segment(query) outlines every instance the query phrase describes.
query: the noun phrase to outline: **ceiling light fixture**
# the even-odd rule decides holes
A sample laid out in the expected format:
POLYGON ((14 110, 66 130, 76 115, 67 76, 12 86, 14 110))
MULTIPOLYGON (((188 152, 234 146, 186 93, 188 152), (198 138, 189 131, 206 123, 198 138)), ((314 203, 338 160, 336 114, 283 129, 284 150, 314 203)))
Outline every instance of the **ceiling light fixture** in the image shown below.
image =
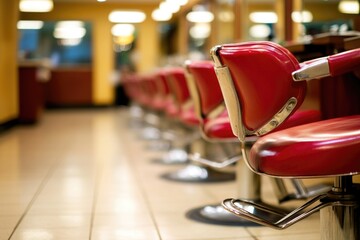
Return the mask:
POLYGON ((51 0, 20 0, 19 4, 19 8, 21 12, 48 12, 52 10, 53 8, 53 1, 51 0))
POLYGON ((146 16, 144 12, 138 11, 132 10, 134 11, 120 11, 116 10, 111 12, 108 17, 109 21, 115 23, 139 23, 143 22, 146 18, 146 16))
POLYGON ((188 2, 188 0, 164 0, 170 4, 172 4, 182 6, 186 5, 188 2))
POLYGON ((176 4, 175 4, 165 1, 166 2, 161 2, 159 6, 160 10, 167 12, 174 13, 178 12, 180 10, 180 6, 176 4))
POLYGON ((197 39, 205 39, 210 36, 211 31, 211 27, 209 23, 196 23, 195 25, 190 28, 189 33, 192 38, 197 39))
POLYGON ((271 30, 269 26, 264 24, 257 24, 250 27, 249 32, 250 36, 257 39, 257 40, 261 39, 264 40, 268 38, 271 33, 271 30))
POLYGON ((278 20, 277 14, 274 12, 251 12, 249 16, 250 20, 255 23, 276 23, 278 20))
POLYGON ((172 17, 172 13, 165 11, 160 10, 162 9, 156 9, 152 12, 152 16, 151 14, 153 20, 158 21, 169 21, 172 17))
POLYGON ((297 23, 307 23, 312 22, 313 18, 313 16, 311 12, 309 11, 293 11, 291 15, 293 21, 297 23))
POLYGON ((189 22, 200 23, 208 23, 213 21, 214 17, 214 16, 211 12, 203 10, 199 11, 193 11, 189 12, 186 16, 186 18, 189 22))
POLYGON ((339 2, 338 8, 341 13, 350 14, 359 14, 359 2, 355 0, 343 0, 339 2))
POLYGON ((54 32, 54 37, 60 39, 80 39, 84 37, 86 33, 86 29, 84 27, 84 23, 80 21, 61 21, 56 24, 54 32))
POLYGON ((135 29, 134 25, 130 24, 116 24, 111 28, 111 32, 113 36, 129 36, 134 34, 135 30, 135 29))

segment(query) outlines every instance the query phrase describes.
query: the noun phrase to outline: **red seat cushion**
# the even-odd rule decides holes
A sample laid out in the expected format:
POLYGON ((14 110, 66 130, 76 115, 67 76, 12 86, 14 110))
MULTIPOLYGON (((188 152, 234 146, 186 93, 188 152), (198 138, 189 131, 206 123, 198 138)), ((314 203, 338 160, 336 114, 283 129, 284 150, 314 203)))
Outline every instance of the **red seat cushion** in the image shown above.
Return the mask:
MULTIPOLYGON (((225 111, 217 117, 213 119, 208 119, 204 121, 203 127, 203 131, 206 136, 211 139, 233 139, 237 138, 233 133, 231 128, 229 116, 227 111, 225 111)), ((319 121, 321 116, 320 112, 316 110, 298 110, 281 125, 274 130, 277 131, 288 128, 317 121, 319 121)))
POLYGON ((280 177, 309 177, 324 176, 347 175, 360 173, 360 115, 326 120, 303 125, 271 133, 258 139, 250 151, 249 164, 254 171, 280 177))
POLYGON ((234 141, 238 141, 237 137, 233 134, 230 123, 228 113, 225 109, 225 111, 217 117, 213 119, 208 119, 204 121, 203 128, 203 132, 206 136, 208 138, 213 139, 217 139, 228 140, 233 139, 234 141))
POLYGON ((287 119, 278 127, 273 130, 276 131, 277 131, 304 124, 315 122, 321 120, 321 115, 320 111, 316 110, 298 110, 287 119))
POLYGON ((180 115, 180 120, 185 124, 189 126, 197 126, 201 123, 200 122, 196 114, 194 107, 191 107, 185 110, 181 110, 180 115))
POLYGON ((167 98, 166 103, 165 111, 168 117, 172 118, 176 118, 178 117, 180 113, 180 109, 178 105, 176 104, 172 98, 167 98))

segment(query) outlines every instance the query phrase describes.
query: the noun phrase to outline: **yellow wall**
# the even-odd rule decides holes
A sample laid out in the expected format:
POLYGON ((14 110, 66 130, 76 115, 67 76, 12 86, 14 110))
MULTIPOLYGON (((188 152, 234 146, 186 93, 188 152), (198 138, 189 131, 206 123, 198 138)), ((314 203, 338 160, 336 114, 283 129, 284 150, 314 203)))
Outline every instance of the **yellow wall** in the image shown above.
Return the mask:
POLYGON ((93 38, 93 104, 111 104, 114 99, 114 95, 113 86, 110 80, 111 73, 114 69, 114 54, 112 46, 112 39, 110 31, 112 24, 108 20, 108 15, 113 9, 130 10, 136 9, 143 10, 147 16, 145 22, 137 24, 138 32, 137 50, 136 48, 138 62, 136 63, 136 67, 139 72, 149 71, 157 66, 159 58, 158 54, 159 46, 158 34, 156 34, 156 23, 151 18, 151 12, 158 6, 152 5, 145 5, 140 8, 136 5, 108 3, 98 3, 94 2, 89 4, 73 3, 56 3, 52 12, 46 13, 21 13, 20 18, 25 19, 56 20, 83 20, 92 22, 93 38))
POLYGON ((18 15, 18 0, 0 0, 0 124, 17 118, 18 114, 18 95, 17 88, 18 90, 17 79, 17 33, 16 26, 18 15))

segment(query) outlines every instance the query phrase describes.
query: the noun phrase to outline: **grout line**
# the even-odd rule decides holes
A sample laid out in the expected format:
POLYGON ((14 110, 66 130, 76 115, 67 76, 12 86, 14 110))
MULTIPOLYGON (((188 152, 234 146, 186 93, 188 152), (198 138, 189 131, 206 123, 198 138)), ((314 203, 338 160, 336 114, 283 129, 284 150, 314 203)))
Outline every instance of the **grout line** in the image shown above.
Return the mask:
POLYGON ((41 182, 39 186, 34 195, 27 206, 24 212, 16 224, 8 239, 9 240, 10 240, 22 222, 25 217, 28 213, 31 208, 45 186, 48 182, 51 176, 54 172, 57 165, 58 167, 59 163, 60 162, 53 164, 48 171, 48 172, 44 178, 41 182))
POLYGON ((245 227, 246 232, 249 233, 250 236, 255 240, 259 240, 257 236, 256 236, 250 231, 248 227, 245 227))
POLYGON ((93 201, 91 211, 90 223, 89 230, 89 240, 93 239, 92 238, 93 229, 95 216, 95 212, 97 204, 99 194, 99 187, 102 175, 103 167, 104 169, 104 164, 101 164, 100 169, 101 170, 97 171, 95 179, 95 184, 93 196, 93 201))

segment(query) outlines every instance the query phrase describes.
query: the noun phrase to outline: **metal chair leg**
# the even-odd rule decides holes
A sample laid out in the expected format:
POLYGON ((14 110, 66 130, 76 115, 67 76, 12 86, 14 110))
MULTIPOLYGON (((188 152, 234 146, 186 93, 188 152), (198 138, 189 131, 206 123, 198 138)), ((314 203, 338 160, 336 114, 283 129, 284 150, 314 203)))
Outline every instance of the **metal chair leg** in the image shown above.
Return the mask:
POLYGON ((321 240, 355 240, 360 238, 360 185, 352 184, 348 177, 337 177, 332 190, 325 194, 315 197, 296 209, 290 212, 284 212, 275 207, 254 201, 243 199, 235 199, 233 198, 225 199, 222 204, 226 210, 241 218, 266 226, 276 229, 284 229, 298 222, 316 212, 320 210, 321 234, 321 240))

